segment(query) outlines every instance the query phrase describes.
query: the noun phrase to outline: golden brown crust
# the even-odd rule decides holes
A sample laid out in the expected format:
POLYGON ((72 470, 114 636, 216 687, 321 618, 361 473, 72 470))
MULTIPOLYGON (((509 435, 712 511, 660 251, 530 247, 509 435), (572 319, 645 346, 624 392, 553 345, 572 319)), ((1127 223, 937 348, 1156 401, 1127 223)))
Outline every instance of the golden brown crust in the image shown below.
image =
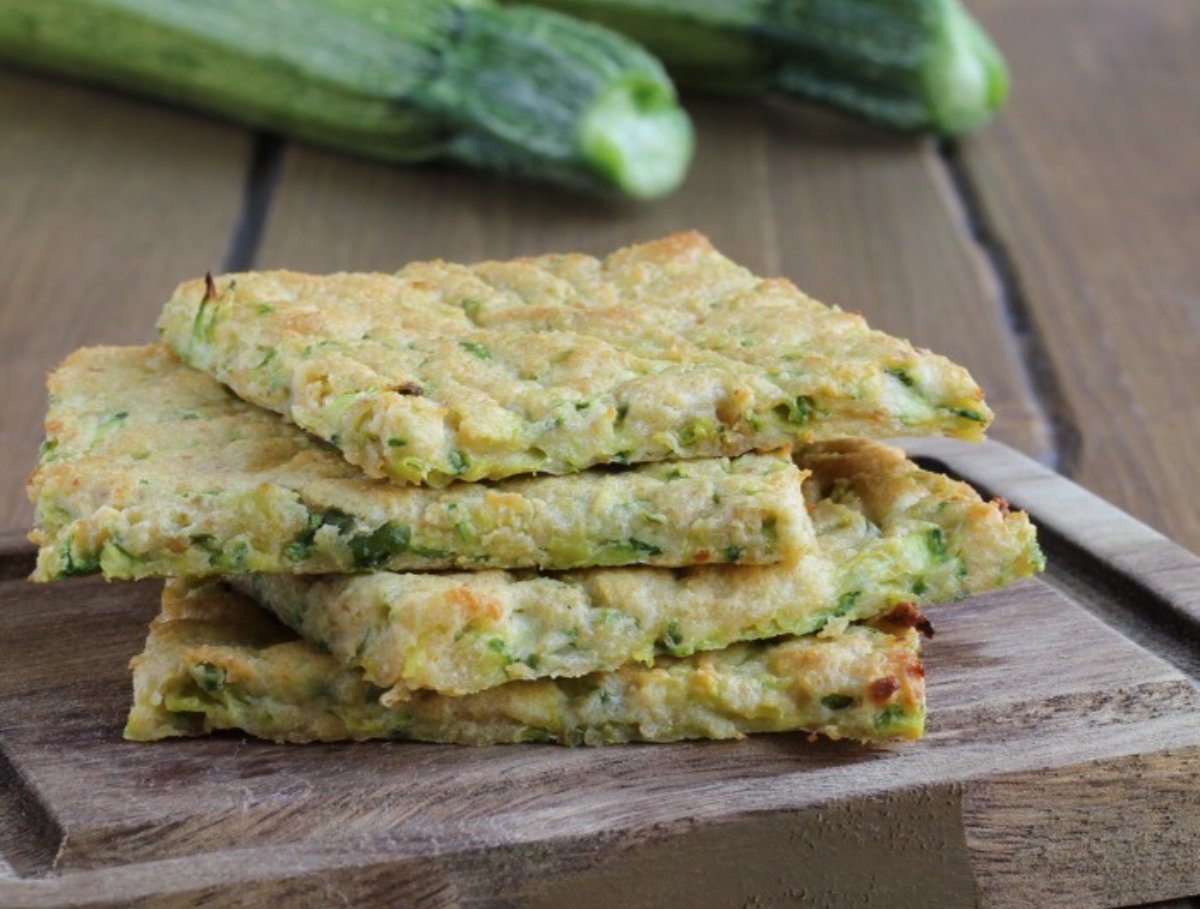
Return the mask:
POLYGON ((832 437, 943 433, 978 439, 991 418, 979 388, 963 368, 903 341, 869 329, 861 317, 821 305, 784 280, 761 280, 722 256, 700 234, 686 233, 619 250, 601 261, 582 255, 556 255, 464 266, 441 262, 413 263, 394 275, 263 272, 220 277, 214 299, 199 280, 181 285, 159 319, 164 338, 186 361, 233 387, 243 398, 282 413, 335 446, 371 476, 432 485, 534 472, 569 473, 606 461, 624 463, 733 454, 832 437))
POLYGON ((331 449, 274 414, 237 400, 215 381, 182 364, 160 346, 141 348, 90 348, 75 352, 51 377, 47 444, 29 488, 38 510, 34 540, 40 545, 37 580, 101 570, 109 577, 202 576, 228 571, 345 572, 378 569, 572 567, 641 563, 679 566, 704 562, 770 563, 793 556, 814 540, 803 506, 802 476, 784 452, 587 472, 567 477, 516 478, 496 485, 456 484, 443 490, 401 486, 366 478, 331 449))
POLYGON ((857 625, 835 639, 785 638, 677 659, 664 657, 654 667, 630 666, 577 679, 515 682, 457 699, 426 692, 391 708, 379 701, 379 690, 310 644, 297 639, 247 601, 213 583, 199 585, 171 581, 164 592, 163 612, 152 624, 144 653, 132 661, 135 696, 125 737, 142 741, 233 728, 278 741, 400 738, 471 744, 534 742, 596 745, 630 741, 673 741, 690 738, 736 738, 748 733, 803 729, 833 737, 877 741, 919 738, 924 721, 924 684, 911 667, 920 665, 917 634, 910 630, 894 635, 857 625))
MULTIPOLYGON (((719 566, 684 569, 599 569, 539 575, 495 571, 430 575, 393 573, 315 578, 259 575, 234 581, 288 624, 388 691, 385 701, 402 700, 422 688, 460 695, 524 677, 576 676, 670 653, 677 655, 722 648, 736 641, 826 630, 832 635, 853 622, 893 610, 892 629, 900 631, 910 604, 948 600, 1000 586, 1040 570, 1043 561, 1027 516, 986 503, 967 485, 922 469, 894 448, 862 440, 814 444, 798 453, 801 466, 813 472, 805 487, 817 536, 815 547, 795 560, 773 566, 719 566)), ((919 613, 907 617, 919 627, 919 613)))

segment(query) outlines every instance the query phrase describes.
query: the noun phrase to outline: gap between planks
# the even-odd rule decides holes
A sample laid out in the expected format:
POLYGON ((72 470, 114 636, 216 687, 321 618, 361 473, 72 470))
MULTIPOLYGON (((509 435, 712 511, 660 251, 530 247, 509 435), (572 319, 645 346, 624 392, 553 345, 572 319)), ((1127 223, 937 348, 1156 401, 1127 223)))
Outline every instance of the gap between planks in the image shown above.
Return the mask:
POLYGON ((975 243, 979 257, 996 291, 996 302, 1014 338, 1019 362, 1025 373, 1038 417, 1046 427, 1048 448, 1042 461, 1061 474, 1071 477, 1079 462, 1083 436, 1060 382, 1052 357, 1034 321, 1018 269, 1009 252, 1008 246, 989 214, 970 173, 961 160, 958 141, 944 140, 937 145, 937 155, 966 230, 975 243))
POLYGON ((246 171, 240 206, 230 236, 229 246, 221 264, 221 272, 247 272, 254 267, 263 230, 280 176, 286 143, 280 136, 259 133, 255 135, 252 155, 246 171))

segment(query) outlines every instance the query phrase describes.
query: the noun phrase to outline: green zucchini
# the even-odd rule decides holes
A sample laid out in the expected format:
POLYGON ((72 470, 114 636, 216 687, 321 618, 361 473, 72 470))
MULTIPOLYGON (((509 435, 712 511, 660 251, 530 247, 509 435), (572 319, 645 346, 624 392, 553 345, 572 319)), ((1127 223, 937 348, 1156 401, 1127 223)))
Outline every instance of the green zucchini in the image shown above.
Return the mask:
POLYGON ((618 29, 660 56, 681 87, 715 92, 741 94, 780 91, 825 104, 879 123, 903 129, 958 134, 981 124, 1005 103, 1008 91, 1008 72, 1001 54, 958 0, 526 0, 618 29))
POLYGON ((415 162, 439 157, 586 186, 614 187, 635 197, 654 197, 670 191, 682 180, 691 156, 691 125, 676 101, 674 86, 657 60, 629 40, 605 28, 542 9, 503 6, 481 0, 0 0, 0 60, 95 82, 210 111, 251 126, 390 161, 415 162))

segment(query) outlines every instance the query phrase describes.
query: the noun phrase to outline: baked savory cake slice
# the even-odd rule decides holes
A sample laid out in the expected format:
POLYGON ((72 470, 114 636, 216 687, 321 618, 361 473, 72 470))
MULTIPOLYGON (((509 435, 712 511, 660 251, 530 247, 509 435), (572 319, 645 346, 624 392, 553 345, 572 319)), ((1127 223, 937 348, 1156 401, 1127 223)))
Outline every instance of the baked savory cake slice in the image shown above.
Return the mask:
POLYGON ((223 572, 346 572, 379 569, 570 567, 625 564, 772 563, 815 545, 798 471, 785 452, 591 471, 566 477, 515 478, 495 485, 459 484, 437 490, 368 479, 333 450, 276 415, 240 401, 217 382, 177 361, 164 347, 87 348, 71 355, 51 377, 47 438, 30 490, 37 512, 38 581, 97 571, 115 579, 165 575, 196 577, 223 572))
POLYGON ((805 730, 836 738, 878 741, 919 738, 924 722, 924 682, 915 629, 921 617, 907 609, 879 627, 852 626, 838 637, 779 638, 681 658, 662 657, 652 669, 636 665, 574 679, 517 681, 458 699, 426 692, 391 707, 380 700, 381 689, 283 627, 256 606, 216 583, 168 581, 161 614, 152 624, 144 653, 133 660, 134 704, 124 733, 128 739, 150 740, 236 728, 262 738, 291 742, 392 738, 471 744, 534 742, 595 745, 631 741, 665 742, 691 738, 735 738, 751 732, 805 730))
POLYGON ((862 317, 814 302, 785 280, 763 280, 719 254, 700 234, 683 233, 617 251, 603 260, 580 255, 556 255, 464 266, 441 262, 413 263, 396 274, 307 275, 281 271, 230 275, 182 284, 165 307, 158 325, 167 343, 188 363, 218 378, 244 399, 278 412, 334 445, 370 476, 433 485, 535 472, 567 474, 594 465, 735 454, 828 438, 934 434, 980 438, 992 415, 967 370, 904 341, 869 329, 862 317))
POLYGON ((228 580, 343 664, 362 669, 367 680, 388 690, 381 700, 392 705, 424 688, 458 696, 518 679, 579 676, 669 654, 680 656, 727 647, 733 642, 844 628, 848 623, 877 615, 901 602, 926 603, 952 599, 995 587, 1040 570, 1043 564, 1033 528, 1024 513, 1010 512, 1002 501, 984 502, 970 486, 918 467, 896 449, 864 440, 816 443, 799 453, 799 463, 813 472, 805 487, 818 540, 816 548, 780 565, 673 569, 595 569, 544 575, 495 571, 451 574, 388 573, 314 578, 283 575, 238 576, 228 580))

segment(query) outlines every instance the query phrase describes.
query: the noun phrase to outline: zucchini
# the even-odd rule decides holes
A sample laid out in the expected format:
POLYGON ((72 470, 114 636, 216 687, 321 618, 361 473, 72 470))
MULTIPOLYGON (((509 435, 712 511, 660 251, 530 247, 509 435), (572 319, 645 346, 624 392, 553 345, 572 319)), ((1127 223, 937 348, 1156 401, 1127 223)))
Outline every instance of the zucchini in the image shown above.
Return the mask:
POLYGON ((0 60, 95 82, 209 111, 248 125, 388 161, 411 162, 442 158, 589 187, 614 187, 634 197, 649 198, 669 192, 682 180, 691 156, 691 125, 677 103, 674 86, 657 60, 629 40, 605 28, 542 9, 504 6, 483 0, 0 0, 0 60))
POLYGON ((776 90, 818 102, 884 125, 950 135, 968 131, 988 119, 1007 99, 1009 79, 1003 58, 982 29, 957 0, 529 0, 622 31, 658 55, 682 87, 729 94, 750 94, 776 90))

